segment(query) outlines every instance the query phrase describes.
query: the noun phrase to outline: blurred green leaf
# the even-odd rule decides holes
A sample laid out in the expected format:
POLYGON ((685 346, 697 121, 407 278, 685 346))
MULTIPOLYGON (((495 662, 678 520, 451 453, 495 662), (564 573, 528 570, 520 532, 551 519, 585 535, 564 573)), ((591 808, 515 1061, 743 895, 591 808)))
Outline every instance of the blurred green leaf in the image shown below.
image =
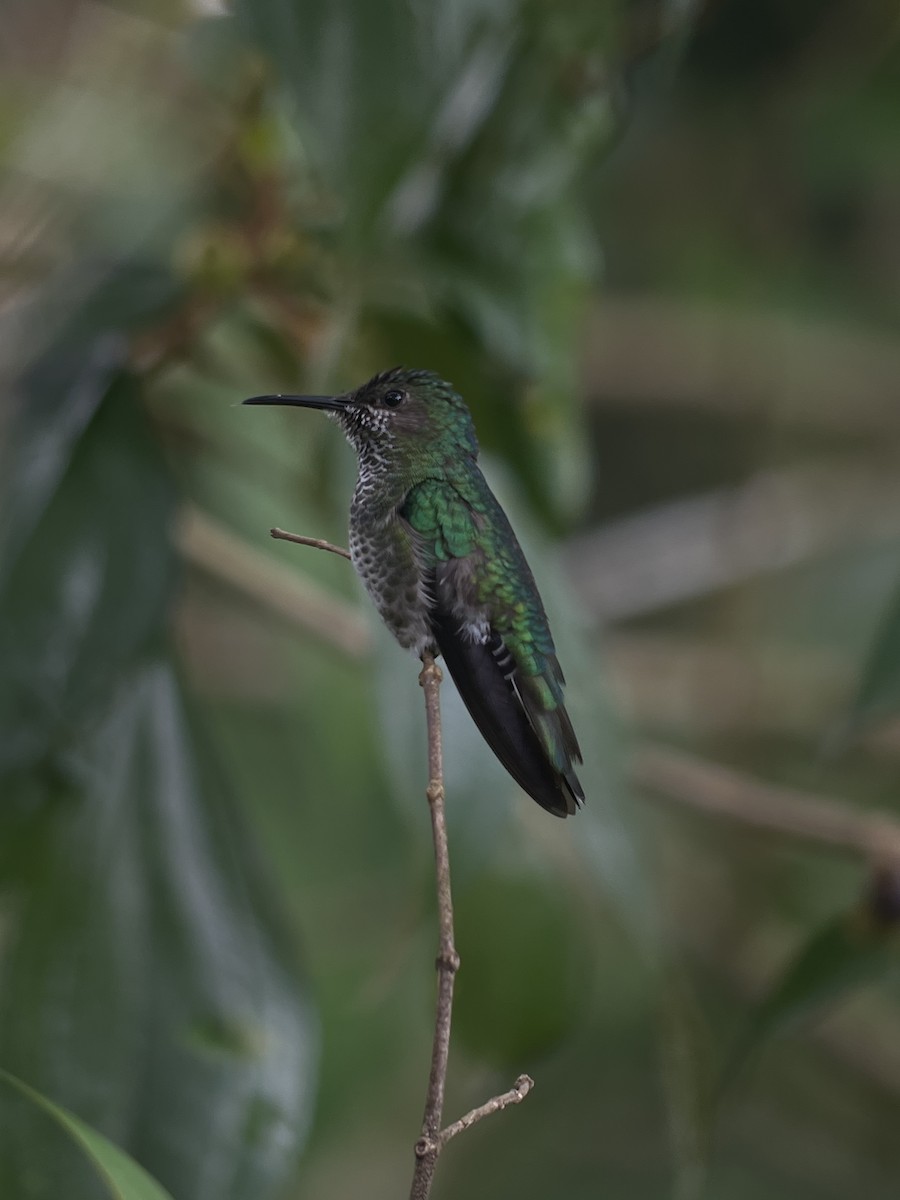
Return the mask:
MULTIPOLYGON (((158 311, 172 296, 163 276, 112 272, 22 381, 23 406, 4 487, 5 554, 0 582, 0 770, 4 777, 0 830, 0 901, 4 932, 0 971, 0 1062, 129 1150, 179 1197, 268 1197, 282 1183, 307 1126, 315 1063, 315 1024, 229 791, 187 712, 174 671, 163 654, 176 561, 170 528, 177 503, 172 480, 142 406, 142 382, 124 367, 126 345, 120 331, 158 311)), ((0 1195, 93 1200, 97 1190, 87 1177, 71 1178, 72 1156, 46 1152, 47 1127, 26 1107, 4 1103, 0 1131, 0 1195)))
POLYGON ((885 920, 866 903, 833 920, 817 931, 795 955, 778 980, 757 1007, 723 1073, 721 1087, 729 1086, 746 1063, 770 1038, 810 1018, 864 985, 896 973, 900 965, 900 943, 895 922, 885 920))
POLYGON ((107 1186, 109 1195, 118 1200, 171 1200, 168 1194, 136 1163, 116 1146, 65 1109, 56 1105, 14 1076, 0 1068, 0 1082, 17 1091, 52 1117, 84 1151, 107 1186))
POLYGON ((488 1063, 517 1070, 561 1044, 583 1022, 590 994, 591 955, 582 925, 572 917, 570 898, 554 879, 537 875, 506 876, 497 874, 474 881, 461 892, 456 904, 457 944, 464 948, 465 968, 458 977, 454 1018, 455 1028, 468 1051, 488 1063))
POLYGON ((113 332, 92 340, 75 353, 58 353, 41 362, 23 383, 22 423, 4 457, 4 538, 0 572, 11 569, 17 548, 31 533, 66 471, 79 439, 94 415, 113 379, 122 369, 125 346, 113 332))
POLYGON ((670 959, 661 966, 659 993, 659 1038, 662 1088, 666 1103, 673 1168, 673 1200, 695 1200, 702 1195, 709 1166, 713 1125, 709 1071, 709 1032, 684 971, 678 962, 670 959))
MULTIPOLYGON (((0 1062, 125 1147, 176 1195, 202 1200, 270 1196, 280 1184, 308 1124, 316 1052, 313 1020, 260 879, 259 869, 213 760, 198 746, 172 668, 161 660, 138 670, 120 687, 102 724, 69 761, 69 780, 46 787, 39 816, 17 839, 15 878, 4 878, 6 945, 0 971, 0 1062)), ((8 1114, 0 1123, 0 1194, 14 1194, 15 1181, 24 1173, 40 1177, 34 1197, 76 1196, 41 1152, 41 1139, 31 1123, 8 1114)))
POLYGON ((338 3, 299 3, 295 0, 238 1, 234 12, 241 27, 266 54, 294 102, 293 111, 305 148, 329 188, 335 189, 335 205, 355 241, 364 229, 371 233, 400 180, 428 147, 432 124, 454 85, 470 84, 465 104, 459 102, 453 115, 453 133, 478 98, 482 80, 463 75, 475 26, 495 20, 496 5, 471 4, 447 14, 440 6, 411 6, 403 0, 387 0, 375 6, 364 0, 342 0, 338 3))
POLYGON ((614 6, 569 3, 549 21, 541 6, 473 2, 448 13, 439 6, 411 6, 399 0, 373 7, 361 0, 330 5, 268 0, 260 4, 238 4, 237 17, 267 55, 294 104, 292 112, 308 157, 297 162, 299 223, 313 229, 321 225, 323 202, 333 221, 335 278, 348 280, 332 318, 341 344, 369 343, 368 366, 418 362, 446 372, 474 404, 487 444, 514 463, 546 519, 558 525, 578 511, 585 498, 588 476, 578 423, 576 362, 583 307, 600 264, 595 239, 575 197, 575 183, 608 146, 613 127, 607 59, 619 18, 614 6), (313 203, 317 186, 335 194, 313 203))
POLYGON ((12 435, 2 447, 0 485, 0 579, 9 571, 23 542, 33 533, 34 527, 64 477, 80 439, 116 378, 124 372, 128 351, 126 335, 142 323, 157 319, 170 309, 180 293, 177 283, 166 268, 148 263, 83 260, 57 280, 18 316, 23 336, 7 331, 18 352, 33 356, 12 390, 17 409, 12 435), (44 337, 48 328, 53 331, 47 347, 34 345, 35 329, 44 337))
POLYGON ((7 491, 8 520, 12 523, 0 589, 0 716, 5 732, 0 758, 0 772, 32 766, 51 752, 63 753, 135 658, 160 634, 173 581, 174 559, 169 530, 176 497, 140 405, 140 386, 134 377, 120 372, 109 379, 107 367, 96 369, 84 387, 83 406, 89 417, 76 434, 59 433, 56 422, 30 426, 18 447, 24 461, 7 491))

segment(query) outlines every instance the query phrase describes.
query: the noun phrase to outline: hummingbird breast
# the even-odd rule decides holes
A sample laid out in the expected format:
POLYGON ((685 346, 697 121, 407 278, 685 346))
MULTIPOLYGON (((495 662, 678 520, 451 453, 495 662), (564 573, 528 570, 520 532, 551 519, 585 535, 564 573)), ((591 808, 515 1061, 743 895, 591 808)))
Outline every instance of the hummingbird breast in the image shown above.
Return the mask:
POLYGON ((426 649, 433 647, 434 641, 428 614, 432 599, 425 584, 425 576, 409 531, 403 525, 394 506, 374 505, 368 497, 354 497, 350 517, 349 549, 354 567, 383 620, 400 645, 419 655, 426 649))

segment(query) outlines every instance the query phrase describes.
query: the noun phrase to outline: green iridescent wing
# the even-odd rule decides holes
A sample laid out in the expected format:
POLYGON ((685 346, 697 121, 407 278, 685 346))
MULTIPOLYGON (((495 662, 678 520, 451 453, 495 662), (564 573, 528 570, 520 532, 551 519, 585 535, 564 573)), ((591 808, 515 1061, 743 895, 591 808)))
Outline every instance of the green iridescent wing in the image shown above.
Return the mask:
POLYGON ((479 532, 475 509, 452 485, 441 480, 427 480, 410 489, 400 514, 419 537, 421 548, 434 563, 472 555, 478 547, 479 532))
POLYGON ((563 816, 573 811, 584 796, 572 766, 582 758, 563 700, 564 680, 535 581, 506 517, 480 473, 474 478, 469 472, 461 484, 443 479, 426 481, 412 488, 400 513, 415 537, 418 552, 431 577, 431 589, 435 599, 430 618, 441 653, 474 720, 498 757, 525 790, 550 811, 563 816))

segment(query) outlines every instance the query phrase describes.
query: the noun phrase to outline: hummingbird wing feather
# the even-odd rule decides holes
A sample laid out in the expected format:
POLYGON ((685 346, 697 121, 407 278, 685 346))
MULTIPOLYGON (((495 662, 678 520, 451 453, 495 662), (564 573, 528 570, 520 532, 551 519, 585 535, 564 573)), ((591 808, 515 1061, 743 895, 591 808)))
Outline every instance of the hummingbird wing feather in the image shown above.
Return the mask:
POLYGON ((476 468, 476 483, 429 479, 411 489, 400 512, 413 537, 434 601, 429 614, 435 639, 462 698, 479 729, 507 770, 540 805, 561 816, 574 812, 584 795, 572 764, 581 761, 580 750, 562 699, 564 682, 545 615, 531 572, 503 511, 476 468))
POLYGON ((555 815, 563 817, 576 810, 575 796, 561 782, 545 755, 511 682, 499 667, 497 657, 488 643, 473 642, 459 632, 458 622, 444 606, 436 605, 432 612, 432 626, 437 644, 462 699, 480 732, 499 760, 516 782, 544 808, 555 815))

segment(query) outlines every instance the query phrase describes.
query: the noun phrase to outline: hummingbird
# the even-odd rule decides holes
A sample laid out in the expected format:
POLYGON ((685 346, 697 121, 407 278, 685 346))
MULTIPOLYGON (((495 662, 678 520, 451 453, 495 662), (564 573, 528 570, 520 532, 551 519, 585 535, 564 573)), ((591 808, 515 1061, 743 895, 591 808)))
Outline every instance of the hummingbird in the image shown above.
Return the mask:
POLYGON ((468 407, 453 387, 431 371, 397 367, 374 376, 356 390, 338 395, 260 395, 243 401, 250 405, 292 405, 323 411, 338 423, 358 456, 358 477, 350 506, 349 541, 351 560, 379 614, 399 644, 421 657, 425 651, 442 656, 464 704, 492 751, 521 788, 550 813, 562 817, 574 813, 585 797, 573 766, 583 759, 564 701, 564 679, 538 588, 508 519, 480 470, 475 429, 468 407))

